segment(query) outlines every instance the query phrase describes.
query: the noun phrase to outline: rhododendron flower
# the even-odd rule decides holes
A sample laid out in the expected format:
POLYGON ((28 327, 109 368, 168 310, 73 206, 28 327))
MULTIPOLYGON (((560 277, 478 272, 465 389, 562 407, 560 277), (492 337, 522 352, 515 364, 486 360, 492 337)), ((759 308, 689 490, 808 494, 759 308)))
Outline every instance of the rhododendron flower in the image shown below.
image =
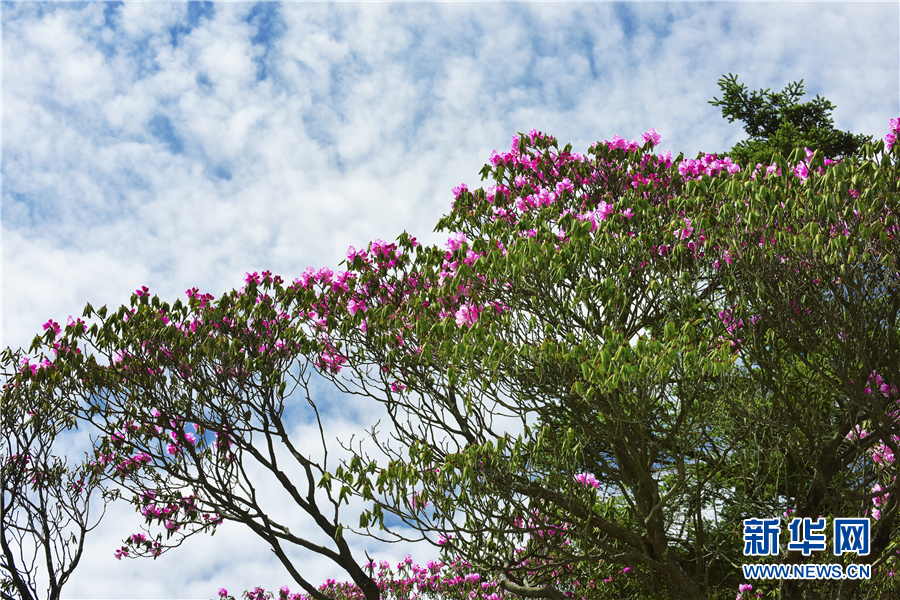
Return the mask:
POLYGON ((362 255, 366 254, 362 251, 357 252, 354 246, 350 246, 347 251, 346 255, 348 262, 352 263, 357 255, 362 255))
POLYGON ((613 205, 610 202, 609 204, 604 201, 601 201, 596 211, 596 214, 600 221, 605 221, 614 211, 613 205))
POLYGON ((55 322, 51 319, 46 322, 43 326, 44 330, 52 329, 54 333, 54 338, 60 335, 61 331, 59 324, 55 322))
POLYGON ((858 425, 856 425, 844 438, 852 442, 865 437, 869 434, 858 425))
POLYGON ((685 228, 675 231, 676 238, 685 239, 689 238, 694 230, 694 228, 690 226, 690 220, 685 218, 685 228))
POLYGON ((456 322, 459 327, 467 324, 470 326, 474 324, 477 320, 478 316, 476 309, 472 305, 467 303, 462 305, 455 315, 456 322))
POLYGON ((893 463, 894 457, 892 450, 884 444, 881 444, 873 449, 873 454, 872 459, 877 463, 893 463))
POLYGON ((370 251, 376 258, 380 255, 386 258, 389 252, 389 244, 379 238, 370 243, 370 251))
POLYGON ((654 146, 658 145, 662 137, 656 132, 655 128, 651 128, 650 130, 642 134, 642 138, 645 143, 652 140, 652 145, 654 146))
POLYGON ((599 489, 599 482, 593 474, 587 473, 582 473, 575 476, 574 478, 577 482, 581 483, 586 486, 590 486, 595 489, 599 489))
POLYGON ((362 302, 355 299, 351 299, 348 303, 348 311, 351 316, 356 314, 359 310, 366 311, 367 309, 362 302))
POLYGON ((329 285, 332 281, 333 271, 325 266, 314 275, 315 280, 323 285, 329 285))
POLYGON ((458 199, 463 193, 468 192, 468 188, 466 184, 463 183, 456 187, 452 189, 452 191, 454 198, 458 199))
POLYGON ((445 246, 450 252, 458 250, 461 247, 462 243, 466 243, 467 239, 464 233, 456 233, 451 235, 450 235, 445 245, 445 246))
POLYGON ((628 150, 632 145, 626 140, 617 135, 614 135, 612 140, 608 142, 610 149, 617 149, 628 150))
MULTIPOLYGON (((886 493, 881 496, 877 496, 873 497, 873 504, 880 509, 883 505, 887 500, 891 493, 886 493)), ((877 493, 883 489, 879 484, 875 484, 872 489, 872 491, 877 493)))
POLYGON ((896 119, 891 119, 890 126, 891 132, 884 138, 886 142, 886 146, 887 150, 891 150, 891 149, 896 142, 900 133, 900 118, 896 119))

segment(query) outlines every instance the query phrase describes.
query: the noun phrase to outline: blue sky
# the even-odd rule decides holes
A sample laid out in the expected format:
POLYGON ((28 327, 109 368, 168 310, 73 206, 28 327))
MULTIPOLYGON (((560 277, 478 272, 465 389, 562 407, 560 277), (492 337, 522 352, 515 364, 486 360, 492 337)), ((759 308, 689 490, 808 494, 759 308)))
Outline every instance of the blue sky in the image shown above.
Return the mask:
MULTIPOLYGON (((270 270, 290 281, 309 266, 337 268, 350 245, 360 247, 377 238, 392 240, 405 230, 426 243, 442 243, 447 235, 432 233, 437 220, 449 210, 455 185, 482 186, 478 173, 494 150, 504 151, 516 131, 543 130, 582 153, 594 142, 618 135, 633 140, 652 127, 663 136, 657 152, 723 152, 746 137, 740 122, 728 123, 708 101, 722 96, 716 80, 730 71, 751 89, 778 91, 803 78, 807 100, 820 95, 835 104, 835 127, 883 139, 891 119, 900 115, 900 7, 896 2, 364 3, 99 2, 79 3, 2 2, 2 271, 0 341, 3 347, 27 346, 49 317, 63 324, 69 315, 80 316, 85 304, 119 306, 142 284, 171 302, 195 286, 216 296, 243 285, 244 272, 270 270)), ((210 538, 197 537, 157 561, 115 561, 112 553, 139 523, 131 508, 114 509, 90 536, 82 562, 63 594, 68 598, 209 598, 223 585, 233 592, 260 585, 274 589, 291 581, 264 544, 234 525, 210 538)), ((346 401, 354 409, 330 415, 332 431, 343 440, 373 424, 379 413, 370 406, 346 401)), ((359 540, 355 547, 395 562, 409 551, 420 564, 438 555, 430 546, 381 546, 359 540)), ((326 561, 297 554, 301 570, 317 581, 346 576, 326 561)))

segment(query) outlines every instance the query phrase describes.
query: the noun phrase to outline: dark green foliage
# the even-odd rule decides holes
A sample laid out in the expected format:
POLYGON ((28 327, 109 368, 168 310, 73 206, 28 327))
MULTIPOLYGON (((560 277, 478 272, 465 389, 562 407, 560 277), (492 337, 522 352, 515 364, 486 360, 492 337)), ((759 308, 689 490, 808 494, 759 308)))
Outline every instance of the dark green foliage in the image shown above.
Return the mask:
POLYGON ((723 116, 731 122, 739 120, 745 123, 744 129, 751 139, 736 144, 729 152, 722 154, 743 167, 753 168, 758 164, 769 165, 777 152, 787 157, 798 146, 821 151, 826 158, 836 160, 857 154, 864 144, 872 142, 872 137, 835 130, 830 112, 837 108, 831 102, 818 96, 813 100, 802 104, 797 101, 804 95, 803 81, 791 83, 781 93, 770 93, 768 89, 749 93, 745 85, 737 83, 737 76, 730 74, 717 81, 724 95, 722 100, 715 98, 709 104, 722 107, 723 116))

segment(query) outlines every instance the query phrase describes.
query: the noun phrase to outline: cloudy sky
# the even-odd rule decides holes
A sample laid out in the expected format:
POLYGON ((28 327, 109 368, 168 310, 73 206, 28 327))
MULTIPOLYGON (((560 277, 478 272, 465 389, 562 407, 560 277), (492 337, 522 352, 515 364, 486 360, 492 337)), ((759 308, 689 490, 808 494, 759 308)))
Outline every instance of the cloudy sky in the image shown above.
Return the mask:
MULTIPOLYGON (((652 127, 662 135, 659 152, 723 152, 746 137, 740 122, 730 123, 708 101, 722 96, 716 80, 731 72, 750 88, 778 91, 803 78, 807 100, 819 95, 833 102, 835 127, 883 139, 891 119, 900 115, 900 6, 895 2, 442 3, 112 2, 68 3, 2 2, 2 286, 0 290, 0 346, 25 347, 49 317, 63 324, 69 315, 80 316, 86 303, 119 307, 142 284, 171 302, 193 286, 216 296, 243 285, 244 272, 270 270, 290 281, 309 266, 337 268, 350 245, 360 247, 377 238, 393 240, 404 230, 428 243, 442 243, 447 234, 432 233, 437 220, 449 210, 453 186, 481 186, 479 171, 494 150, 505 150, 516 131, 543 130, 582 153, 594 142, 618 136, 635 140, 652 127)), ((85 557, 63 594, 68 598, 212 598, 223 585, 234 593, 259 585, 274 589, 292 581, 264 544, 233 524, 212 538, 197 537, 157 561, 116 561, 112 553, 140 523, 130 507, 113 509, 88 539, 85 557)), ((330 417, 331 432, 345 440, 375 422, 376 408, 360 406, 330 417)), ((354 540, 355 548, 395 562, 408 552, 422 564, 438 554, 429 546, 385 546, 354 540)), ((327 562, 297 554, 301 570, 316 582, 347 576, 327 562)))

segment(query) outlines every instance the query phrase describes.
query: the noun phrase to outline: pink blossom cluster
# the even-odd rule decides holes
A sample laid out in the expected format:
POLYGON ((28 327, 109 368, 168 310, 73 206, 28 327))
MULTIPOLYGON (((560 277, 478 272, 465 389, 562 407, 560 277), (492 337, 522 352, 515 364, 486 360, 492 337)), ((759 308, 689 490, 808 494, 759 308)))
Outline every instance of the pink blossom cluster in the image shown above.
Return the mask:
MULTIPOLYGON (((414 563, 408 555, 404 560, 397 564, 395 572, 387 561, 376 563, 372 560, 364 566, 372 575, 385 598, 406 598, 410 599, 437 598, 465 598, 471 600, 502 600, 515 597, 504 592, 497 581, 490 581, 474 570, 470 563, 458 557, 448 563, 441 561, 430 561, 424 568, 414 563)), ((329 579, 317 590, 337 600, 366 600, 362 590, 353 583, 329 579)), ((275 598, 282 600, 312 600, 308 594, 293 593, 284 585, 276 595, 259 587, 244 593, 245 600, 267 600, 275 598)), ((601 585, 592 580, 586 584, 578 581, 570 582, 576 590, 600 589, 601 585)), ((223 588, 218 591, 220 600, 236 600, 223 588)), ((616 572, 621 576, 630 572, 631 567, 626 567, 616 572)), ((602 580, 602 585, 610 585, 614 580, 614 576, 602 580)), ((577 592, 564 592, 568 598, 577 598, 577 592)))
MULTIPOLYGON (((880 470, 894 463, 895 456, 891 445, 895 446, 900 445, 900 435, 890 434, 891 446, 882 439, 870 445, 868 451, 872 460, 880 470)), ((882 393, 886 399, 892 396, 898 396, 898 389, 896 385, 888 385, 874 369, 869 377, 864 390, 866 394, 871 395, 874 388, 882 393)), ((872 498, 875 506, 872 511, 873 518, 877 520, 881 517, 881 510, 890 493, 879 495, 877 494, 884 489, 879 483, 875 483, 871 491, 876 495, 872 498)), ((861 442, 872 435, 860 426, 856 425, 845 437, 851 443, 861 442)), ((895 411, 893 415, 895 419, 900 419, 900 411, 895 411)), ((896 477, 891 475, 891 481, 895 481, 896 477)), ((900 404, 900 396, 896 399, 900 404)))
POLYGON ((589 473, 581 473, 574 477, 575 481, 583 484, 583 485, 592 487, 595 489, 599 489, 599 482, 593 474, 589 473))

